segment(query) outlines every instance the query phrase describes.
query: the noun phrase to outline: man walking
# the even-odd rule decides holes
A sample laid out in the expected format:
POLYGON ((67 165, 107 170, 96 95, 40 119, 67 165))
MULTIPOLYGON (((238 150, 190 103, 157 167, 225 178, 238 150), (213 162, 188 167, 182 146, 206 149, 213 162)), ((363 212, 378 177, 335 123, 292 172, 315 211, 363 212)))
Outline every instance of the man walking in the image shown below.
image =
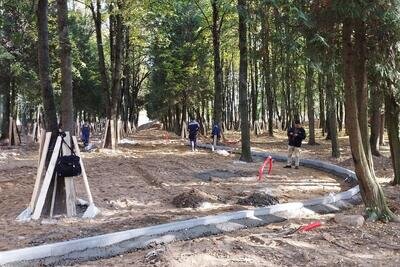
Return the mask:
POLYGON ((300 148, 303 140, 306 138, 306 134, 304 129, 301 125, 299 120, 295 120, 294 125, 294 127, 290 127, 287 134, 288 136, 288 141, 289 145, 288 150, 287 165, 283 168, 291 168, 292 162, 292 157, 294 153, 295 163, 295 169, 298 169, 299 167, 300 148))
POLYGON ((89 125, 86 121, 82 127, 81 131, 82 135, 82 139, 85 149, 89 144, 90 131, 90 127, 89 125))
POLYGON ((213 128, 212 127, 212 132, 211 136, 213 141, 212 146, 212 151, 214 151, 215 147, 216 147, 218 142, 219 142, 221 135, 221 130, 218 123, 215 122, 213 128))
POLYGON ((192 119, 188 125, 189 134, 189 138, 192 150, 193 151, 197 151, 196 146, 197 148, 197 135, 200 128, 200 126, 198 122, 193 118, 192 119))

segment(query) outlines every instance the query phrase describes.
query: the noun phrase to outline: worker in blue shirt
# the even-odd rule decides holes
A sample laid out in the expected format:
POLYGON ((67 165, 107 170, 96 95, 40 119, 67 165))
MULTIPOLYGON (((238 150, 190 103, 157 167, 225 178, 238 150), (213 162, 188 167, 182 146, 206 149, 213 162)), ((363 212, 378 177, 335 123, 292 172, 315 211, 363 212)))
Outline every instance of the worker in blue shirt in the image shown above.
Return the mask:
POLYGON ((192 151, 197 151, 197 135, 200 128, 200 126, 198 122, 193 118, 192 118, 188 125, 189 136, 189 140, 191 145, 192 151))
POLYGON ((214 149, 221 137, 221 130, 218 123, 214 123, 212 130, 212 132, 211 136, 213 140, 213 151, 214 149))
POLYGON ((82 137, 82 141, 85 147, 87 147, 89 144, 90 131, 90 127, 88 123, 86 121, 82 127, 81 131, 82 137))

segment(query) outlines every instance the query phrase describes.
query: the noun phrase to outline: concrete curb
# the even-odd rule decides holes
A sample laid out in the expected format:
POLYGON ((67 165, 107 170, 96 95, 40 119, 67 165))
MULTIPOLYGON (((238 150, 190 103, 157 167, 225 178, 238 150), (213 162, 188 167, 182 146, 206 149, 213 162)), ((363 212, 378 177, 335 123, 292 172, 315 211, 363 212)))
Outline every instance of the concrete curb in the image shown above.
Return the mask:
MULTIPOLYGON (((307 200, 303 202, 296 202, 279 204, 267 207, 224 213, 216 215, 152 226, 85 238, 51 244, 8 251, 0 252, 0 266, 30 266, 34 264, 53 264, 84 261, 113 256, 158 244, 168 243, 178 240, 185 240, 203 236, 215 234, 282 221, 287 219, 314 212, 322 213, 335 212, 359 202, 359 187, 356 186, 348 190, 337 194, 332 194, 324 197, 307 200)), ((356 179, 354 172, 338 166, 324 162, 304 159, 300 163, 305 166, 329 172, 344 178, 356 179)), ((259 152, 252 152, 255 157, 266 157, 270 154, 259 152)), ((286 156, 270 155, 276 160, 281 161, 286 160, 286 156)), ((211 145, 198 145, 204 148, 211 148, 211 145)), ((229 148, 224 150, 232 152, 229 148)))

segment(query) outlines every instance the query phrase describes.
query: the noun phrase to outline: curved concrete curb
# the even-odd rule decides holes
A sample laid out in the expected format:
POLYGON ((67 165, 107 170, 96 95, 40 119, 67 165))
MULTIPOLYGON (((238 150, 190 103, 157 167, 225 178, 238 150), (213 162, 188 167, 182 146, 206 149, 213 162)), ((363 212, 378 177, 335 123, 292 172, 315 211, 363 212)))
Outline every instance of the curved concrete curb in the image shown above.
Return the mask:
MULTIPOLYGON (((203 236, 215 234, 282 221, 287 219, 314 212, 322 213, 338 211, 360 201, 359 194, 359 187, 357 186, 346 191, 319 198, 312 199, 302 202, 298 202, 279 204, 267 207, 224 213, 219 215, 209 216, 148 227, 129 230, 80 239, 8 251, 0 252, 0 265, 7 266, 30 266, 34 264, 53 264, 84 261, 113 256, 158 244, 168 243, 178 240, 185 240, 203 236)), ((356 179, 354 172, 338 166, 324 162, 312 160, 302 160, 302 165, 333 173, 344 178, 356 179)), ((257 152, 252 152, 255 157, 265 157, 271 154, 257 152)), ((276 160, 281 161, 287 158, 277 155, 271 155, 276 160)), ((206 144, 199 147, 208 148, 206 144)))

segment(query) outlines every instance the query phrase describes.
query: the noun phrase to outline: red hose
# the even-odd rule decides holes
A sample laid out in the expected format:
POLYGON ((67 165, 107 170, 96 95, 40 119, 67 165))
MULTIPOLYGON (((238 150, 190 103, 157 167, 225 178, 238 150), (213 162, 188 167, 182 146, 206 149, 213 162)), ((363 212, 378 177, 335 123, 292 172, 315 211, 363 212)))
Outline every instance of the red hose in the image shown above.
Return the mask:
POLYGON ((307 225, 300 227, 299 231, 302 232, 309 231, 313 229, 321 226, 321 222, 320 221, 316 221, 316 222, 311 223, 307 225))
POLYGON ((272 170, 273 165, 273 161, 272 157, 268 157, 271 159, 269 161, 270 165, 269 163, 268 175, 270 175, 272 170))
POLYGON ((265 168, 268 163, 269 163, 268 175, 270 175, 271 171, 272 171, 272 167, 273 161, 271 156, 268 156, 263 163, 261 167, 260 165, 258 176, 258 181, 261 181, 263 177, 263 173, 265 168))

